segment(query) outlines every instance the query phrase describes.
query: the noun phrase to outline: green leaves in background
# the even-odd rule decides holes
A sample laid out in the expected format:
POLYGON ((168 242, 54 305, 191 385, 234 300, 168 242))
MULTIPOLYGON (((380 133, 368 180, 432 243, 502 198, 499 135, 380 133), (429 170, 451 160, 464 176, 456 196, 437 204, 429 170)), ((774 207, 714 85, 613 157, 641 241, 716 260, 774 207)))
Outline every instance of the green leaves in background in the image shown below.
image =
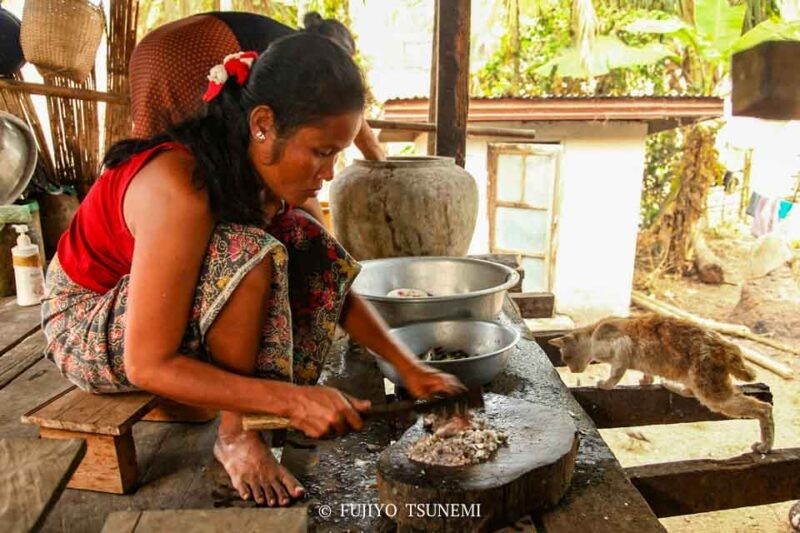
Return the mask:
POLYGON ((785 21, 768 20, 761 23, 735 41, 731 48, 731 52, 734 53, 751 48, 763 42, 772 41, 800 41, 800 21, 793 21, 789 22, 785 21))
POLYGON ((536 74, 543 75, 549 75, 555 68, 557 74, 562 77, 586 78, 608 74, 612 69, 625 68, 654 64, 668 57, 675 57, 674 52, 665 45, 658 43, 650 43, 640 47, 629 46, 619 38, 613 35, 598 36, 592 49, 592 54, 585 69, 581 63, 579 51, 577 47, 573 45, 565 49, 556 57, 535 70, 536 74))
POLYGON ((680 40, 683 45, 698 49, 700 46, 698 33, 696 29, 677 17, 662 19, 637 19, 623 28, 625 32, 640 34, 670 35, 680 40))
POLYGON ((731 52, 732 45, 741 35, 746 8, 746 4, 731 6, 727 0, 695 0, 695 26, 699 35, 707 44, 706 49, 710 46, 710 50, 706 50, 706 56, 711 57, 715 54, 720 58, 726 58, 731 52))

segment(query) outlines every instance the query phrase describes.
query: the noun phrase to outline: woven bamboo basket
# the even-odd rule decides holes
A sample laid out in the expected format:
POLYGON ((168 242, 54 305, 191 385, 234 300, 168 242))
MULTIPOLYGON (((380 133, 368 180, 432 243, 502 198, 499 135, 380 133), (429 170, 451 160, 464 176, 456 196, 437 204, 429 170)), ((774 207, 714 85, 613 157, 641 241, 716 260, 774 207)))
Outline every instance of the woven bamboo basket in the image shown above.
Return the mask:
POLYGON ((101 7, 86 0, 26 0, 24 4, 20 40, 25 57, 30 63, 34 64, 42 75, 58 75, 66 77, 78 83, 84 82, 93 68, 97 52, 105 26, 105 18, 101 7))

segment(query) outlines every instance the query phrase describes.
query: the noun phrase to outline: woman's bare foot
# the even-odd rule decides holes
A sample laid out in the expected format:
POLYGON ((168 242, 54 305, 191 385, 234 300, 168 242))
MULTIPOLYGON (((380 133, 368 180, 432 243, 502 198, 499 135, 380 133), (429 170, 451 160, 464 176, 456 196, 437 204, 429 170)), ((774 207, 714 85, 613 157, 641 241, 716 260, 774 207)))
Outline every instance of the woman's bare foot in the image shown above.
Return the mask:
POLYGON ((270 506, 288 506, 292 500, 303 497, 304 489, 296 479, 283 467, 277 462, 270 449, 257 431, 243 431, 239 422, 238 429, 232 424, 226 424, 226 415, 230 412, 223 412, 223 417, 214 447, 214 455, 226 470, 234 487, 243 499, 247 500, 251 498, 260 504, 266 504, 270 506))

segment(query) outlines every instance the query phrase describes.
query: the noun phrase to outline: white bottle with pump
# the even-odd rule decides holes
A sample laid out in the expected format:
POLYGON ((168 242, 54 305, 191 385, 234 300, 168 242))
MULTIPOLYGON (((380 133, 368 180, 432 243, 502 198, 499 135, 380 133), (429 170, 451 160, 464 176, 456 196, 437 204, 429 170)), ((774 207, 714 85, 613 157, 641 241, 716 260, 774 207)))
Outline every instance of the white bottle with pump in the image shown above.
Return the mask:
POLYGON ((27 233, 29 228, 25 225, 12 225, 18 234, 16 246, 12 248, 12 260, 14 271, 18 306, 29 306, 39 304, 44 295, 44 278, 38 246, 32 243, 27 233))

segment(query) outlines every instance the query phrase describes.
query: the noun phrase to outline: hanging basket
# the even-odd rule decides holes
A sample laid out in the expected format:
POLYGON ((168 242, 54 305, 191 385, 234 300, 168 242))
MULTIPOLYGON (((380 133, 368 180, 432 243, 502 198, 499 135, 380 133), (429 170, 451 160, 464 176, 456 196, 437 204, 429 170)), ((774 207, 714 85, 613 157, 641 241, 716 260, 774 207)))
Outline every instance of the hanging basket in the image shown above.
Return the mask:
POLYGON ((89 75, 94 65, 96 55, 105 26, 105 18, 101 7, 86 0, 28 0, 24 1, 20 41, 26 60, 35 65, 42 75, 58 75, 66 77, 78 83, 84 82, 89 75))

